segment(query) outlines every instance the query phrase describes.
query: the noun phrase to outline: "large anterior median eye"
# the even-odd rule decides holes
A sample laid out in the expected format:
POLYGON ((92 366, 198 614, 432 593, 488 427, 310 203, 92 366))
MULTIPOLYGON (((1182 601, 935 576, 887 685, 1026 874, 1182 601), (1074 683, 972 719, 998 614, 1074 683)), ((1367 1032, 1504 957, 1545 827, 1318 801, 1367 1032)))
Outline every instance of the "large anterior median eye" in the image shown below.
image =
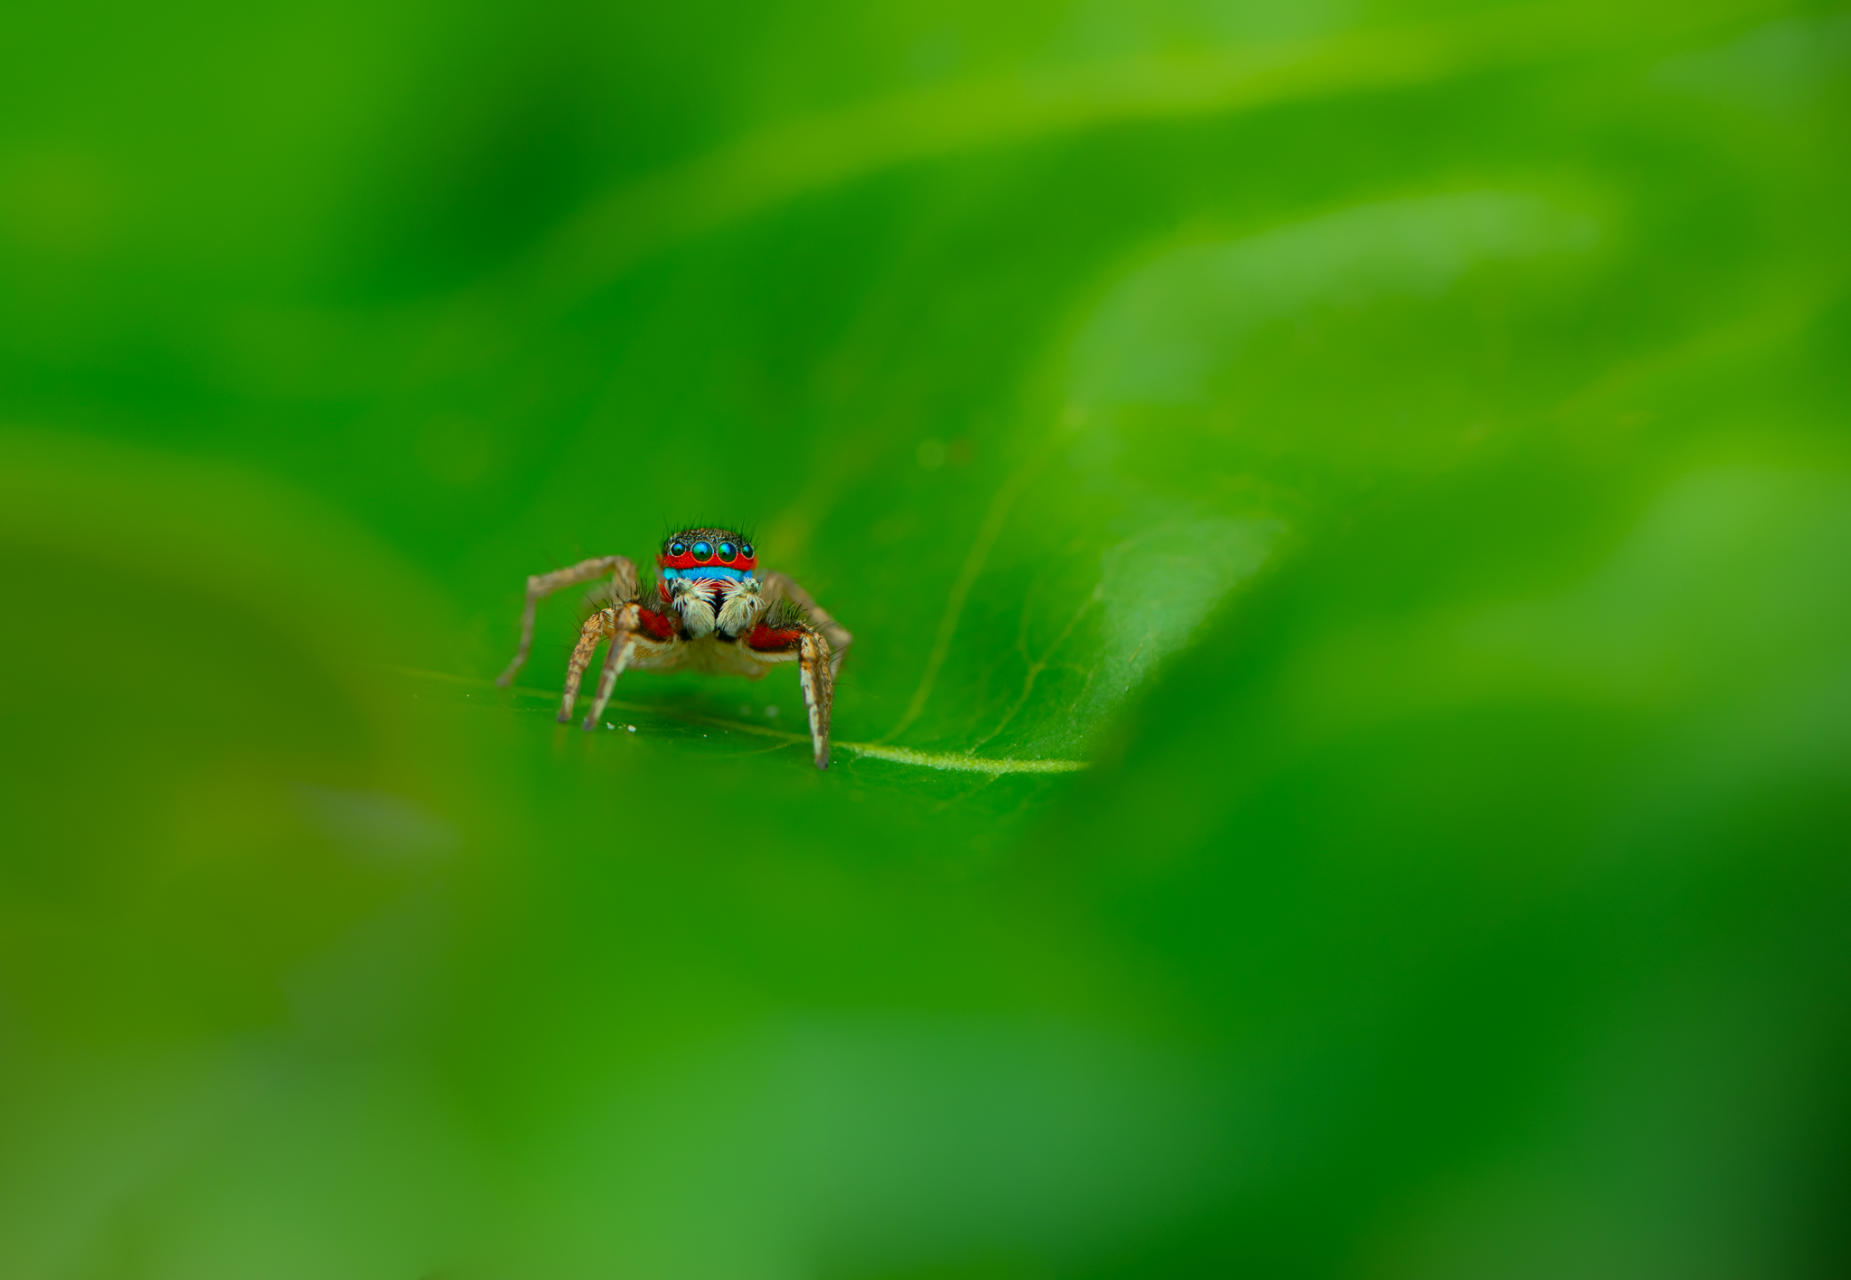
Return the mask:
POLYGON ((736 557, 737 549, 732 542, 722 542, 719 547, 719 559, 724 562, 730 562, 736 557))
POLYGON ((692 549, 694 558, 698 561, 705 561, 710 559, 712 555, 712 546, 703 540, 694 544, 692 549))
POLYGON ((668 553, 670 556, 677 557, 684 555, 687 549, 684 543, 678 541, 671 544, 668 548, 668 553))

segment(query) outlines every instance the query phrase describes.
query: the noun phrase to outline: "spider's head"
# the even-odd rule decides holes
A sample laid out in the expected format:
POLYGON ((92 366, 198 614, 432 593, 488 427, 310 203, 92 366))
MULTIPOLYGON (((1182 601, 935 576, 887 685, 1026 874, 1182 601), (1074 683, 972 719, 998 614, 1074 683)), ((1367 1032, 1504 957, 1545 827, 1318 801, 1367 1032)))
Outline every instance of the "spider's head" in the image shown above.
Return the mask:
POLYGON ((738 581, 753 578, 756 565, 756 548, 736 531, 713 528, 697 528, 677 532, 664 539, 657 561, 661 579, 667 583, 682 577, 738 581))
POLYGON ((681 530, 665 539, 657 559, 660 578, 658 594, 680 616, 684 635, 694 640, 717 632, 729 640, 750 631, 765 606, 755 577, 756 553, 750 542, 736 531, 712 528, 681 530))

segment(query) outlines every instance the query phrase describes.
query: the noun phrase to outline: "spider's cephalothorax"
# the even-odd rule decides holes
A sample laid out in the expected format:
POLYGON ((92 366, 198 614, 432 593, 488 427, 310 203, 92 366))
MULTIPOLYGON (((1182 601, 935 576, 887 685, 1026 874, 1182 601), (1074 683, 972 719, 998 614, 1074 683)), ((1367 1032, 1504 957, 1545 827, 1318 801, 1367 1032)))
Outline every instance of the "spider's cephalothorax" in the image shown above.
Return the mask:
POLYGON ((634 562, 622 556, 601 557, 528 579, 519 650, 497 682, 506 686, 527 659, 538 601, 554 591, 610 575, 609 604, 586 620, 568 667, 559 721, 569 721, 582 678, 599 643, 609 640, 609 650, 585 729, 596 728, 619 675, 628 668, 666 670, 685 668, 760 678, 777 663, 797 662, 807 709, 816 767, 826 769, 834 679, 853 637, 790 578, 778 571, 759 576, 755 546, 734 530, 698 528, 676 532, 664 540, 656 558, 659 580, 653 593, 640 593, 634 562))
POLYGON ((679 618, 685 638, 698 639, 713 633, 726 642, 751 633, 768 606, 756 576, 756 554, 754 546, 737 532, 718 529, 698 529, 679 532, 666 539, 657 560, 660 577, 658 593, 661 602, 671 607, 679 618))

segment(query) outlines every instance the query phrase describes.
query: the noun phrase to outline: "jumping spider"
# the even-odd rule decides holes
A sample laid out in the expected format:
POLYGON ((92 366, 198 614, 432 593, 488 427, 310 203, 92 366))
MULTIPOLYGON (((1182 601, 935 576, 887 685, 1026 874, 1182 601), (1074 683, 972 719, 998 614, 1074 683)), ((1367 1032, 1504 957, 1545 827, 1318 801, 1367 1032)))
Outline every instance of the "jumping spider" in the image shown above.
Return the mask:
POLYGON ((656 609, 643 606, 635 563, 623 556, 599 557, 528 579, 518 652, 496 683, 507 686, 529 656, 537 603, 553 592, 610 575, 609 605, 593 613, 584 624, 569 662, 558 721, 569 722, 584 673, 601 641, 611 641, 584 730, 596 729, 620 673, 629 668, 667 671, 681 668, 760 679, 777 663, 798 662, 817 769, 828 767, 829 727, 835 677, 853 637, 788 576, 776 571, 757 576, 755 547, 734 530, 695 528, 672 533, 657 556, 656 609))

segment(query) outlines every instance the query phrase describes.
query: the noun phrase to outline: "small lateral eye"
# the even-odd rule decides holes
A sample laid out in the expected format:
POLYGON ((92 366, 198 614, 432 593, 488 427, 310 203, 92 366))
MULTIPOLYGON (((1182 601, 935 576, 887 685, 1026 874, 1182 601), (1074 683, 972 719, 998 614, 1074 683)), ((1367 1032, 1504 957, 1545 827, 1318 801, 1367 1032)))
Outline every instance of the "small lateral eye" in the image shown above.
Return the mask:
POLYGON ((712 546, 703 540, 694 544, 692 549, 695 560, 706 561, 712 557, 712 546))
POLYGON ((668 554, 672 556, 678 557, 686 553, 688 547, 683 543, 678 541, 671 544, 668 548, 668 554))
POLYGON ((733 543, 729 542, 722 542, 719 547, 719 558, 723 561, 732 561, 737 553, 737 549, 733 543))
POLYGON ((741 547, 741 555, 748 560, 754 558, 754 550, 751 544, 747 543, 741 547))

